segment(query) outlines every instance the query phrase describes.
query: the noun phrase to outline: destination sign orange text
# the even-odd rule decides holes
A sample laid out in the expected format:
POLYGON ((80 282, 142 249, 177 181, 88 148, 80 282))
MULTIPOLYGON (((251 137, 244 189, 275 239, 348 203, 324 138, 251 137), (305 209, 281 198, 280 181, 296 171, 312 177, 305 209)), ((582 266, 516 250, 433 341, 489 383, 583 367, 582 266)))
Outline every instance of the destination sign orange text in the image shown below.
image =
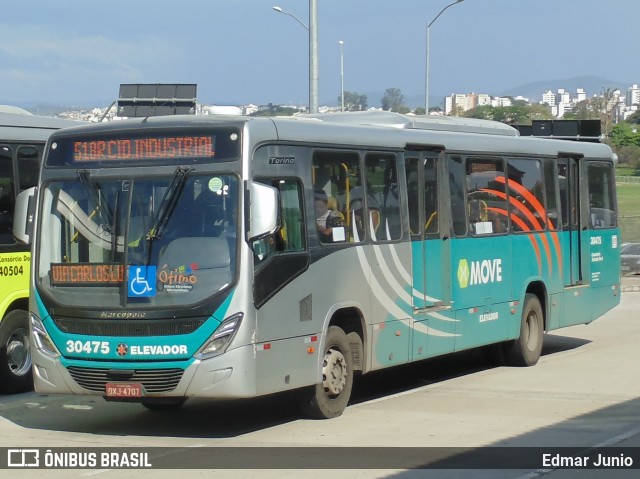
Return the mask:
POLYGON ((144 159, 196 158, 213 158, 215 154, 215 140, 213 136, 189 136, 101 140, 79 141, 74 142, 73 158, 76 162, 99 161, 120 161, 144 159))
POLYGON ((124 280, 124 269, 122 264, 69 264, 64 263, 60 264, 51 264, 51 285, 90 285, 94 286, 107 285, 114 285, 121 284, 124 280))

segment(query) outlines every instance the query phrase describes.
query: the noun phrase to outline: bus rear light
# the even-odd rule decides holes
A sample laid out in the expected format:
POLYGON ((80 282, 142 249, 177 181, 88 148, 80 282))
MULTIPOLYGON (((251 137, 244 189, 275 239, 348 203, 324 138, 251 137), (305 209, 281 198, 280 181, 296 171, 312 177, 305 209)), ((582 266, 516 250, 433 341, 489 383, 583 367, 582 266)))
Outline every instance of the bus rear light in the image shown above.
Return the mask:
POLYGON ((217 356, 225 352, 239 328, 241 322, 243 317, 243 313, 238 313, 224 320, 205 344, 205 346, 198 351, 195 356, 198 359, 202 360, 217 356))
POLYGON ((57 358, 61 355, 48 334, 41 320, 32 313, 30 316, 33 333, 33 339, 36 346, 39 351, 53 358, 57 358))

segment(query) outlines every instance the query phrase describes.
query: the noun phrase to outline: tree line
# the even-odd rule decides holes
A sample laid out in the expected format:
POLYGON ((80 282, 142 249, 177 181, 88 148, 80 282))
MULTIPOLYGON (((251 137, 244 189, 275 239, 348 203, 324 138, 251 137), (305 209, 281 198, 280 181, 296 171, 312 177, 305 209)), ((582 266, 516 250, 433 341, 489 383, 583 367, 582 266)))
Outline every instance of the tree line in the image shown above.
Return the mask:
POLYGON ((627 119, 616 124, 612 127, 611 132, 605 142, 609 144, 614 150, 618 156, 619 165, 627 165, 634 169, 636 175, 640 176, 640 112, 636 111, 627 119))
MULTIPOLYGON (((617 107, 618 101, 613 88, 603 88, 600 95, 589 98, 577 103, 572 111, 566 113, 562 119, 569 120, 600 120, 604 143, 608 144, 618 156, 619 164, 631 166, 640 176, 640 111, 636 111, 625 120, 617 119, 617 107)), ((530 104, 522 100, 512 100, 512 106, 498 106, 482 105, 467 111, 454 111, 452 115, 497 121, 512 125, 531 125, 533 120, 548 120, 553 119, 550 107, 545 104, 530 104)), ((386 90, 385 94, 381 101, 383 110, 405 113, 412 111, 404 104, 404 97, 399 89, 392 88, 386 90)), ((424 108, 415 108, 414 114, 424 114, 424 108)), ((435 108, 429 111, 440 110, 435 108)))

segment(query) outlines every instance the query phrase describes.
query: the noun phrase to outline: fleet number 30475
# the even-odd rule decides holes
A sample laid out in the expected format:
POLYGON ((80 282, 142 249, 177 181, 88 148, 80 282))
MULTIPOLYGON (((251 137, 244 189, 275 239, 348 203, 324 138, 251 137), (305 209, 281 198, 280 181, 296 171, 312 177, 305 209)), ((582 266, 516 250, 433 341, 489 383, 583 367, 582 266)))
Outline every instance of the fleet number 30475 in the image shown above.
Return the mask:
POLYGON ((68 340, 66 343, 66 351, 69 353, 94 353, 109 354, 110 350, 109 342, 103 341, 78 341, 68 340))

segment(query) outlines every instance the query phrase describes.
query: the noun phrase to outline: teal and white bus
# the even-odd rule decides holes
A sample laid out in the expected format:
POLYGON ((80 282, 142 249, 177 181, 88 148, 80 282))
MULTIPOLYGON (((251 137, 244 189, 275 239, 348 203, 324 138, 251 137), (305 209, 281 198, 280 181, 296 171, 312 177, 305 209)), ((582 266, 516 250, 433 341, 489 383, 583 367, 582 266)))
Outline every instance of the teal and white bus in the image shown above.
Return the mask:
POLYGON ((16 195, 22 191, 37 185, 42 155, 47 139, 52 132, 61 128, 80 124, 76 121, 38 116, 18 107, 0 104, 0 393, 15 393, 32 389, 28 302, 30 261, 30 251, 29 247, 16 241, 12 233, 16 195))
POLYGON ((286 118, 256 118, 236 116, 151 117, 62 130, 53 134, 47 144, 37 201, 30 309, 35 389, 40 392, 100 395, 112 401, 135 401, 153 409, 179 407, 188 397, 245 398, 299 389, 304 410, 314 417, 329 418, 340 415, 348 404, 355 375, 471 348, 490 347, 512 365, 533 366, 540 357, 544 331, 590 322, 620 303, 619 237, 612 151, 604 144, 522 137, 508 125, 469 119, 413 117, 381 112, 286 118))

